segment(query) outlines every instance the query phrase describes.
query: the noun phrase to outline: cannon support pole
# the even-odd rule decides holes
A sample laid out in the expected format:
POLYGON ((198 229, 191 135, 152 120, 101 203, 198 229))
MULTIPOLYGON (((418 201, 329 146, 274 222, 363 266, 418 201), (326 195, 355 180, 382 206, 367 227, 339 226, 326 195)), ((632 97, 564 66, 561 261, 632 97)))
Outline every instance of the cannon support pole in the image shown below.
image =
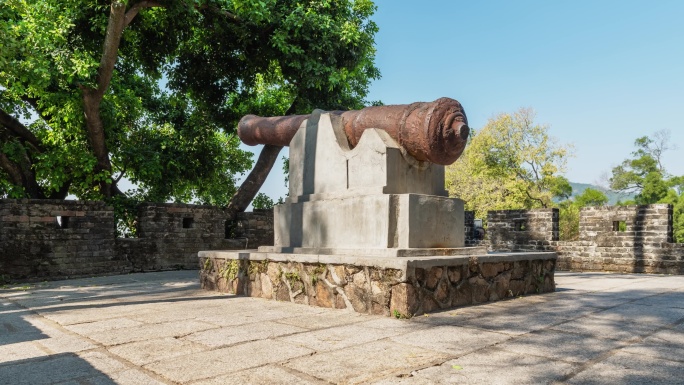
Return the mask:
MULTIPOLYGON (((419 102, 406 105, 396 105, 368 107, 361 110, 330 112, 342 117, 345 133, 351 147, 356 146, 364 130, 370 128, 383 129, 415 158, 420 161, 429 161, 436 164, 447 165, 452 163, 463 153, 469 134, 465 112, 458 101, 447 98, 440 98, 433 102, 419 102)), ((301 125, 311 115, 296 115, 281 117, 260 117, 253 115, 247 115, 240 120, 238 133, 242 141, 248 145, 267 144, 287 146, 301 125)))

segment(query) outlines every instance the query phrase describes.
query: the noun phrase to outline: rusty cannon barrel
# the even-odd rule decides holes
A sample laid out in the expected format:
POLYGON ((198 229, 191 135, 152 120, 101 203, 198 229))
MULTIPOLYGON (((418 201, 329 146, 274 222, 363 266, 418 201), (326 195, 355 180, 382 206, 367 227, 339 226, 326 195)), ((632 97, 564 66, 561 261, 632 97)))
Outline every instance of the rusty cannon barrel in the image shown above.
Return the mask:
MULTIPOLYGON (((330 113, 341 116, 345 134, 352 148, 356 146, 365 130, 371 128, 383 129, 409 153, 418 160, 444 165, 448 165, 454 162, 464 150, 469 134, 465 112, 458 101, 448 98, 441 98, 431 102, 420 102, 404 105, 372 106, 360 110, 344 111, 334 111, 330 113)), ((238 134, 241 140, 247 145, 266 144, 287 146, 301 125, 311 115, 295 115, 279 117, 260 117, 248 114, 239 121, 238 134)))

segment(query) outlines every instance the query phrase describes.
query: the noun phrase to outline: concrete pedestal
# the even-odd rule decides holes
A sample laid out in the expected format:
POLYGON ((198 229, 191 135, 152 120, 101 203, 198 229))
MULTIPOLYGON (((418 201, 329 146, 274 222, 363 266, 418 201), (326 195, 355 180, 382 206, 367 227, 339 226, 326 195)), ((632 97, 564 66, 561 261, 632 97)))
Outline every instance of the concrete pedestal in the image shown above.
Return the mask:
POLYGON ((462 200, 443 197, 414 194, 378 194, 361 196, 324 199, 279 205, 274 208, 275 236, 275 245, 280 247, 329 248, 440 248, 464 246, 463 215, 464 209, 462 200))
POLYGON ((383 250, 389 248, 455 248, 464 246, 464 209, 462 200, 448 197, 444 187, 444 166, 418 161, 409 155, 390 137, 382 130, 372 129, 366 130, 355 148, 350 149, 337 116, 317 111, 302 125, 290 144, 289 196, 284 204, 275 206, 275 247, 304 248, 358 248, 383 250))

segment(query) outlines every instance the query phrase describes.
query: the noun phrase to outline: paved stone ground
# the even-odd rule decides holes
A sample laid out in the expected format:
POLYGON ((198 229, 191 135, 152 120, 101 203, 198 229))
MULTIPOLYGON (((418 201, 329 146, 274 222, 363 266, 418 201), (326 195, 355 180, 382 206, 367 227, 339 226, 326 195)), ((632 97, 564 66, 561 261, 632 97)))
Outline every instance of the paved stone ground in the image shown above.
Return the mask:
POLYGON ((196 270, 71 280, 0 289, 0 384, 264 384, 370 383, 375 384, 528 384, 553 383, 584 384, 684 384, 684 276, 628 275, 584 273, 557 273, 558 292, 419 316, 407 321, 252 298, 229 296, 199 290, 196 270))

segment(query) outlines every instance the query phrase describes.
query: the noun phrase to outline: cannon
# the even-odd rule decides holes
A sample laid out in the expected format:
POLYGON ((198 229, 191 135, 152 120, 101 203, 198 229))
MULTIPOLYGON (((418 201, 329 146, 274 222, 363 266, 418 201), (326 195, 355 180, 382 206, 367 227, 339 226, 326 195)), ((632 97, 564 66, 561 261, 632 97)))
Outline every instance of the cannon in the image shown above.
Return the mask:
MULTIPOLYGON (((351 148, 355 147, 366 129, 375 128, 384 130, 415 159, 443 165, 449 165, 458 159, 465 148, 469 134, 466 115, 460 103, 451 98, 441 98, 431 102, 418 102, 406 105, 372 106, 360 110, 342 111, 333 111, 329 113, 341 117, 343 129, 351 148)), ((261 117, 253 115, 246 115, 240 121, 238 127, 238 135, 246 145, 268 144, 282 146, 288 146, 300 126, 311 115, 297 115, 274 117, 261 117)))

